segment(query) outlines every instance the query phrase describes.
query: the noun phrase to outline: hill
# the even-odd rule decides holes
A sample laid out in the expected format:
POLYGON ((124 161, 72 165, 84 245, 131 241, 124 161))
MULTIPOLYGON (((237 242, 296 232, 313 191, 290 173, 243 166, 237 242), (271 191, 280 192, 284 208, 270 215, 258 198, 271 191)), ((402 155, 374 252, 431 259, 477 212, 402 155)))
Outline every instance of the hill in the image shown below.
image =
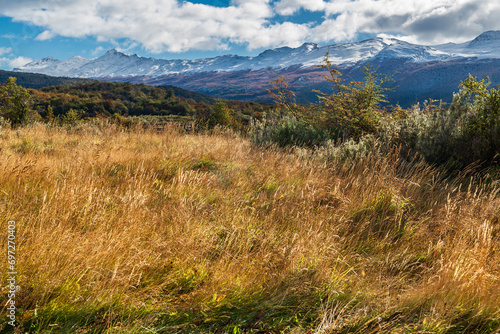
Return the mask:
MULTIPOLYGON (((101 80, 82 78, 60 77, 56 77, 43 74, 0 70, 0 84, 5 84, 8 78, 13 77, 17 78, 16 83, 23 87, 33 89, 40 89, 53 86, 60 86, 57 90, 66 92, 82 90, 93 91, 99 87, 99 90, 110 88, 110 86, 101 86, 98 84, 101 80), (73 88, 69 88, 69 86, 73 86, 73 88), (62 86, 68 86, 65 88, 62 86)), ((171 85, 159 85, 158 88, 168 92, 168 91, 172 90, 175 95, 187 99, 191 99, 197 102, 214 103, 219 100, 217 98, 210 95, 195 92, 171 85)), ((120 82, 120 80, 111 80, 113 81, 120 82)))
POLYGON ((168 91, 172 90, 175 96, 181 97, 185 99, 191 99, 197 102, 202 102, 211 104, 216 102, 220 100, 220 98, 211 95, 193 91, 186 89, 181 88, 177 86, 165 84, 161 84, 151 85, 147 83, 139 77, 132 81, 122 78, 106 78, 102 81, 121 83, 147 84, 149 86, 154 86, 158 88, 163 90, 168 91))
POLYGON ((95 81, 91 83, 68 85, 61 85, 45 87, 38 90, 30 89, 32 107, 41 118, 50 118, 55 117, 62 121, 70 119, 82 119, 100 116, 108 117, 113 116, 184 116, 190 118, 196 118, 200 127, 208 121, 215 105, 220 102, 230 112, 232 120, 239 126, 247 126, 252 117, 261 117, 263 112, 271 108, 270 104, 236 101, 225 101, 206 95, 192 92, 173 86, 160 86, 156 87, 143 84, 136 84, 115 82, 95 81))
POLYGON ((81 117, 93 117, 99 115, 109 116, 115 114, 126 116, 153 115, 179 115, 186 116, 194 113, 195 104, 215 103, 215 98, 171 86, 154 87, 143 84, 119 83, 96 81, 97 82, 71 85, 60 85, 41 88, 32 92, 36 107, 43 116, 48 109, 49 104, 52 108, 55 116, 63 115, 72 109, 78 112, 81 117))
POLYGON ((73 85, 85 83, 91 83, 97 81, 92 79, 75 78, 65 77, 56 77, 43 74, 30 73, 9 71, 0 70, 0 84, 6 83, 9 77, 13 77, 17 78, 17 84, 26 88, 39 89, 45 87, 57 85, 73 85))

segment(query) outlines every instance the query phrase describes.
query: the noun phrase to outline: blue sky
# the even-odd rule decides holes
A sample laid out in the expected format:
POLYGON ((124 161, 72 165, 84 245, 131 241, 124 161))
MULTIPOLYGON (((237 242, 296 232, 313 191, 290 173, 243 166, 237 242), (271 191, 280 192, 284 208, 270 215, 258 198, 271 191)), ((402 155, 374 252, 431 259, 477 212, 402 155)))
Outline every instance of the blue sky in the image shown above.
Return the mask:
POLYGON ((159 58, 194 58, 211 57, 226 54, 255 55, 266 49, 284 46, 298 47, 305 42, 313 42, 323 45, 361 40, 381 35, 395 37, 411 42, 430 45, 448 42, 464 42, 487 30, 500 30, 500 2, 496 0, 357 0, 219 0, 213 1, 143 0, 0 0, 0 69, 9 69, 49 55, 62 60, 76 55, 92 58, 100 56, 110 49, 115 48, 126 53, 159 58))

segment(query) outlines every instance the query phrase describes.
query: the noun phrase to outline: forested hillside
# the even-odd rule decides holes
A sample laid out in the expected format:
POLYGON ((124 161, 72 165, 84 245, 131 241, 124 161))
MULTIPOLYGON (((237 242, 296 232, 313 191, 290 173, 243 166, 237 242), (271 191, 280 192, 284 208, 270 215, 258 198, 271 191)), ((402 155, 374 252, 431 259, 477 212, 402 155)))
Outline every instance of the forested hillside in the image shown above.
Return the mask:
POLYGON ((113 117, 123 123, 130 124, 130 120, 126 120, 122 117, 157 116, 176 116, 189 117, 196 120, 200 127, 226 123, 236 127, 248 126, 252 118, 261 119, 263 112, 270 109, 272 105, 251 102, 229 101, 221 101, 206 95, 190 92, 176 87, 168 86, 154 87, 141 84, 98 82, 70 85, 59 85, 42 88, 38 90, 32 89, 27 90, 17 83, 16 78, 12 78, 2 87, 7 104, 13 104, 10 108, 19 112, 4 110, 4 118, 10 119, 14 124, 19 124, 29 120, 42 121, 74 122, 94 117, 113 117), (223 121, 212 120, 217 114, 216 110, 221 110, 227 119, 223 121))
POLYGON ((18 79, 16 83, 26 88, 39 89, 39 88, 57 85, 73 85, 81 83, 90 83, 95 82, 95 80, 89 79, 72 78, 62 77, 54 77, 46 75, 40 74, 30 73, 16 72, 0 70, 0 84, 5 84, 10 76, 18 79))

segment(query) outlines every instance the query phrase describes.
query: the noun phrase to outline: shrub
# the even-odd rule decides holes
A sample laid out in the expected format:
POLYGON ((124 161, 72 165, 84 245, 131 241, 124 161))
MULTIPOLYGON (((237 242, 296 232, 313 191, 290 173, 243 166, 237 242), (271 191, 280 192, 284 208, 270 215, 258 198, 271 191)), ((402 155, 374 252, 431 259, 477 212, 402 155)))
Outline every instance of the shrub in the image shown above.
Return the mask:
POLYGON ((61 121, 63 124, 74 125, 78 123, 81 119, 81 114, 83 113, 79 110, 75 110, 71 108, 71 109, 67 111, 65 115, 60 117, 61 121))
POLYGON ((321 103, 324 108, 323 113, 318 120, 325 125, 336 138, 344 141, 352 138, 357 139, 367 134, 376 134, 380 125, 381 119, 384 112, 381 103, 386 102, 384 93, 390 89, 381 87, 392 78, 378 74, 374 68, 365 65, 363 71, 365 75, 363 82, 352 81, 344 85, 340 72, 331 67, 327 54, 325 58, 325 65, 321 66, 329 71, 329 75, 324 76, 328 82, 332 83, 334 91, 329 94, 318 91, 321 103))
POLYGON ((364 81, 360 82, 354 81, 345 84, 340 72, 333 68, 326 53, 325 62, 321 67, 327 70, 328 74, 322 76, 333 85, 333 92, 329 94, 319 91, 313 91, 319 94, 320 105, 299 106, 295 101, 295 94, 289 90, 287 81, 282 75, 272 82, 275 93, 270 90, 267 91, 276 102, 279 112, 289 116, 280 123, 271 124, 271 129, 267 129, 274 134, 267 139, 271 141, 278 139, 280 146, 289 145, 314 146, 331 137, 338 141, 347 141, 351 139, 357 140, 363 136, 369 134, 377 135, 386 109, 381 108, 381 103, 386 102, 384 93, 390 89, 381 87, 392 78, 378 74, 375 69, 369 66, 364 66, 364 81))
POLYGON ((212 111, 208 119, 208 126, 209 128, 213 128, 217 125, 226 126, 230 126, 232 118, 230 114, 229 110, 226 104, 222 102, 218 102, 213 106, 212 111))
POLYGON ((495 88, 488 90, 489 81, 487 78, 480 81, 469 75, 468 79, 461 83, 459 93, 454 95, 453 101, 449 107, 445 108, 442 104, 436 105, 429 103, 422 108, 416 107, 400 123, 397 136, 399 141, 410 150, 417 152, 431 163, 446 164, 451 168, 461 168, 472 163, 477 162, 490 164, 494 163, 500 149, 500 88, 495 88))
POLYGON ((385 151, 382 147, 381 142, 372 135, 366 135, 356 140, 352 139, 336 144, 334 141, 330 140, 316 150, 316 154, 320 160, 335 163, 354 163, 362 159, 373 155, 374 152, 381 152, 385 151))
POLYGON ((284 116, 265 119, 262 121, 252 121, 249 131, 249 137, 252 143, 258 146, 267 146, 274 143, 281 147, 292 146, 301 146, 312 147, 317 146, 328 140, 330 136, 329 132, 325 130, 319 129, 301 120, 297 120, 290 116, 284 116))
POLYGON ((11 122, 7 119, 1 116, 0 117, 0 129, 5 128, 9 129, 10 127, 11 129, 11 122))

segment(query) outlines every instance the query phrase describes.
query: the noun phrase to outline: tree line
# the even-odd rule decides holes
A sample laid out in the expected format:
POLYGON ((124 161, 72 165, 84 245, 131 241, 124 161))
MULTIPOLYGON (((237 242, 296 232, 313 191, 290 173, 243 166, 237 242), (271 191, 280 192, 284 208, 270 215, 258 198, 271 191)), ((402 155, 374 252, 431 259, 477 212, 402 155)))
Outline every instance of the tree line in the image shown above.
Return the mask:
POLYGON ((212 127, 218 124, 240 128, 247 126, 252 118, 261 118, 264 111, 270 109, 271 105, 251 102, 229 101, 221 101, 205 95, 187 91, 173 86, 152 87, 142 84, 99 82, 71 85, 60 85, 47 87, 39 89, 27 89, 21 86, 17 85, 16 78, 10 77, 5 84, 1 86, 0 117, 14 126, 18 126, 30 121, 42 121, 51 122, 56 121, 60 123, 77 121, 95 117, 105 117, 121 120, 128 117, 139 116, 181 116, 196 119, 202 127, 212 127))

